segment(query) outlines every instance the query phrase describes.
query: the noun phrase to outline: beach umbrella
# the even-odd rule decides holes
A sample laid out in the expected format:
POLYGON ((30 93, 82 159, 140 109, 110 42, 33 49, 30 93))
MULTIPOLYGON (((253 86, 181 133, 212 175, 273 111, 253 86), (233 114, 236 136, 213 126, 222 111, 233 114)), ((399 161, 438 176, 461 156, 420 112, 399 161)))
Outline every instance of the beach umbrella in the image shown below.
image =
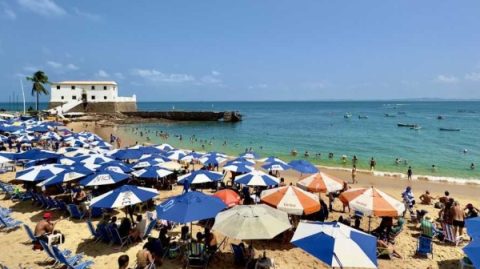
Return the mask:
POLYGON ((150 200, 154 198, 158 195, 158 190, 151 188, 140 187, 131 185, 124 185, 97 197, 96 197, 91 200, 90 207, 103 208, 121 208, 132 205, 144 202, 150 200))
POLYGON ((241 198, 239 194, 234 191, 230 189, 224 189, 216 192, 212 195, 221 199, 228 207, 232 207, 240 204, 241 198))
POLYGON ((47 126, 41 125, 37 125, 39 126, 36 126, 26 129, 31 132, 45 133, 50 131, 50 128, 47 126))
POLYGON ((108 170, 113 171, 119 173, 130 173, 134 170, 128 166, 124 163, 120 161, 109 161, 111 162, 102 163, 98 169, 96 169, 100 171, 103 170, 108 170))
POLYGON ((284 187, 275 188, 262 191, 260 196, 260 200, 264 203, 272 206, 280 210, 292 215, 308 215, 316 212, 320 210, 320 204, 319 200, 317 196, 311 193, 305 191, 297 187, 293 186, 286 186, 284 187))
POLYGON ((84 155, 90 155, 94 153, 91 150, 79 147, 61 147, 57 152, 57 153, 62 154, 66 157, 76 157, 84 155))
POLYGON ((60 141, 62 139, 61 136, 54 132, 50 132, 52 131, 48 132, 47 132, 40 137, 41 140, 47 140, 60 141))
POLYGON ((56 164, 48 164, 44 165, 40 165, 31 167, 22 171, 17 172, 15 178, 15 179, 24 181, 35 182, 42 181, 52 177, 59 173, 64 171, 65 169, 66 171, 65 166, 60 165, 56 164))
POLYGON ((132 172, 132 175, 139 178, 156 179, 165 177, 169 175, 173 174, 173 171, 157 166, 151 166, 144 169, 132 172))
POLYGON ((273 162, 287 164, 286 162, 274 156, 270 156, 270 157, 258 160, 261 162, 267 163, 271 163, 273 162))
POLYGON ((115 152, 115 153, 111 155, 114 158, 120 160, 137 160, 141 158, 144 154, 143 152, 137 149, 122 149, 115 152))
POLYGON ((91 186, 106 185, 115 184, 119 182, 123 181, 129 178, 129 175, 112 171, 107 170, 103 170, 90 175, 84 179, 79 182, 80 185, 87 186, 91 186))
POLYGON ((92 166, 96 165, 100 165, 106 163, 108 163, 114 161, 114 159, 112 159, 103 155, 99 154, 93 154, 89 155, 86 155, 73 158, 74 161, 82 163, 86 165, 92 166))
POLYGON ((467 218, 465 221, 465 227, 466 225, 468 235, 473 238, 479 238, 480 236, 480 217, 476 217, 472 218, 467 218))
POLYGON ((0 135, 0 142, 4 143, 8 142, 8 137, 4 136, 5 135, 0 135))
MULTIPOLYGON (((146 168, 152 166, 158 165, 158 164, 166 162, 164 159, 160 158, 145 158, 147 159, 140 160, 136 163, 133 166, 134 169, 139 169, 146 168)), ((171 160, 166 159, 169 161, 171 160)))
POLYGON ((283 171, 293 168, 287 164, 280 162, 269 162, 271 163, 267 163, 262 166, 263 169, 271 171, 283 171))
POLYGON ((170 160, 177 161, 181 159, 186 156, 186 153, 184 151, 180 150, 172 150, 165 154, 165 157, 169 158, 170 160))
POLYGON ((468 245, 463 248, 464 253, 466 254, 474 266, 474 268, 480 268, 480 242, 477 238, 476 240, 472 240, 468 245))
POLYGON ((248 159, 258 159, 260 156, 254 152, 252 151, 248 151, 250 152, 246 152, 239 155, 239 157, 245 158, 248 159))
POLYGON ((160 145, 155 147, 155 148, 165 151, 169 151, 174 150, 174 147, 168 144, 162 144, 160 145))
POLYGON ((253 166, 255 165, 255 161, 241 157, 239 157, 232 160, 228 161, 223 165, 225 166, 233 164, 243 164, 249 166, 253 166))
POLYGON ((148 155, 157 154, 162 154, 166 153, 166 151, 156 148, 153 146, 146 146, 136 145, 138 146, 130 147, 130 149, 137 149, 143 153, 144 154, 150 154, 148 155))
POLYGON ((93 171, 83 166, 79 165, 73 165, 75 166, 66 167, 66 169, 50 178, 47 179, 37 184, 37 186, 41 187, 44 186, 48 186, 60 184, 72 181, 89 175, 93 173, 93 171))
POLYGON ((180 159, 181 161, 185 161, 188 162, 193 160, 197 160, 203 156, 203 154, 196 152, 190 152, 180 159))
POLYGON ((309 176, 299 181, 296 185, 301 188, 308 191, 313 192, 318 192, 329 193, 338 191, 342 190, 344 185, 344 181, 340 179, 322 172, 320 172, 309 176))
POLYGON ((312 222, 302 221, 299 224, 290 242, 323 262, 330 267, 335 268, 377 268, 378 264, 377 261, 376 248, 377 242, 376 237, 337 222, 312 222))
POLYGON ((260 205, 239 205, 220 213, 216 216, 214 225, 211 229, 228 237, 240 240, 256 240, 271 239, 291 227, 287 213, 273 208, 266 205, 258 204, 260 205))
POLYGON ((189 184, 189 185, 194 184, 199 184, 204 183, 215 182, 219 181, 223 178, 223 174, 222 173, 205 170, 197 170, 187 174, 179 177, 177 181, 179 184, 183 184, 186 180, 189 184))
POLYGON ((11 159, 0 155, 0 163, 3 163, 1 164, 6 163, 13 161, 11 159))
POLYGON ((255 170, 253 171, 236 177, 235 180, 236 183, 245 185, 250 186, 274 186, 279 184, 279 180, 275 177, 269 175, 261 171, 255 170))
POLYGON ((227 160, 227 158, 217 154, 208 154, 203 156, 198 160, 204 165, 210 165, 217 166, 227 160))
POLYGON ((195 191, 187 192, 181 195, 171 197, 156 207, 157 219, 170 221, 183 224, 206 219, 213 218, 221 211, 226 208, 225 203, 217 197, 208 195, 195 191))
POLYGON ((178 170, 182 169, 182 165, 177 162, 169 161, 170 162, 166 162, 157 164, 157 166, 171 170, 178 170))
POLYGON ((293 169, 298 171, 302 173, 305 173, 310 174, 315 173, 319 171, 314 165, 309 162, 305 160, 294 160, 288 163, 292 168, 293 169))
POLYGON ((25 135, 22 135, 16 139, 14 140, 18 143, 30 143, 35 140, 35 137, 27 134, 23 134, 25 135))
POLYGON ((91 146, 92 144, 92 146, 101 148, 110 149, 113 147, 112 145, 104 141, 94 141, 90 143, 91 146))
POLYGON ((251 166, 247 165, 243 163, 234 163, 224 166, 223 165, 223 170, 225 170, 240 173, 246 173, 251 172, 255 169, 251 166))
POLYGON ((383 192, 373 187, 368 188, 358 188, 350 189, 340 194, 339 198, 343 203, 348 205, 351 210, 362 212, 366 216, 389 217, 396 217, 402 215, 405 209, 404 203, 397 200, 383 192))
POLYGON ((0 163, 4 163, 14 161, 16 158, 17 153, 5 152, 0 152, 0 163))

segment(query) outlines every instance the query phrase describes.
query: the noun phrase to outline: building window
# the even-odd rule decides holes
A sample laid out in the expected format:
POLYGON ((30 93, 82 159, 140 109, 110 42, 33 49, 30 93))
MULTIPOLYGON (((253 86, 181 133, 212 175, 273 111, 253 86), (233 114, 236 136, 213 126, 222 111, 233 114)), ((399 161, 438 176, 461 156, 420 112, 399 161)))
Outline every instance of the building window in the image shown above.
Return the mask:
POLYGON ((107 96, 104 96, 104 100, 107 100, 107 96))
POLYGON ((57 85, 56 88, 58 90, 60 90, 60 85, 57 85))
POLYGON ((64 96, 61 96, 61 100, 64 100, 64 96))
POLYGON ((91 97, 92 100, 95 100, 95 96, 93 94, 91 97))
POLYGON ((95 90, 95 86, 91 86, 91 90, 95 90))
POLYGON ((71 87, 72 90, 75 90, 75 86, 73 84, 71 87))
POLYGON ((107 90, 107 86, 104 86, 103 89, 106 90, 107 90))
POLYGON ((75 95, 73 95, 72 98, 72 100, 76 100, 77 99, 75 95))

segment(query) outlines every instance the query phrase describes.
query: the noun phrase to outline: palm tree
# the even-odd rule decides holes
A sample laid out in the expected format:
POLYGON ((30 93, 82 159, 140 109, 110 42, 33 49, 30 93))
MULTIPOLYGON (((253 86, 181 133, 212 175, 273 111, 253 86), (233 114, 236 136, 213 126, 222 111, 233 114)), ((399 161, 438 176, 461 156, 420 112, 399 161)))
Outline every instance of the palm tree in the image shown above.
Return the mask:
POLYGON ((36 110, 38 113, 39 109, 39 95, 42 94, 48 95, 48 91, 45 87, 45 84, 50 84, 49 80, 48 82, 48 77, 43 71, 39 70, 40 71, 35 72, 32 77, 27 77, 26 79, 33 82, 32 87, 32 95, 35 96, 36 94, 36 110))

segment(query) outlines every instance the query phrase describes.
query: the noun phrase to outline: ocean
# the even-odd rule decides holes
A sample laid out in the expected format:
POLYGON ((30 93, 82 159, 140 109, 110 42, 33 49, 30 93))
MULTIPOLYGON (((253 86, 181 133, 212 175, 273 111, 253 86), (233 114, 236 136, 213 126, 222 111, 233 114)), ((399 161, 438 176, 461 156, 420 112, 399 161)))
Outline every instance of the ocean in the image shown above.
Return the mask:
MULTIPOLYGON (((237 155, 251 148, 263 157, 274 155, 286 160, 305 158, 314 163, 326 166, 351 168, 353 154, 358 157, 357 168, 368 169, 370 157, 374 157, 377 163, 376 171, 406 173, 408 166, 412 166, 414 175, 425 175, 431 178, 480 180, 480 102, 474 101, 470 102, 456 101, 429 102, 347 101, 317 102, 138 102, 138 110, 178 110, 199 111, 204 110, 227 111, 239 111, 243 116, 243 121, 236 123, 212 122, 169 122, 145 123, 121 126, 122 131, 138 141, 144 141, 148 135, 153 143, 168 143, 181 148, 209 151, 218 151, 233 155, 237 155), (397 127, 397 123, 416 124, 422 126, 419 130, 397 127), (156 131, 168 132, 170 136, 168 141, 154 135, 156 131), (457 128, 461 131, 440 131, 439 128, 457 128), (291 149, 296 149, 298 153, 297 157, 290 156, 291 149), (348 156, 345 164, 341 159, 342 154, 348 156), (473 170, 470 168, 471 162, 479 167, 473 170), (347 119, 343 116, 347 113, 351 113, 351 117, 347 119), (145 132, 144 138, 139 136, 139 131, 145 132), (309 152, 310 157, 304 157, 305 150, 309 152), (139 128, 138 133, 132 132, 132 128, 139 128), (402 160, 398 165, 395 161, 396 158, 402 160), (190 141, 191 136, 196 136, 196 140, 190 141), (333 158, 328 157, 329 153, 333 153, 333 158), (359 119, 359 115, 369 119, 359 119), (432 165, 437 166, 434 171, 432 165), (436 118, 442 116, 441 120, 436 118)), ((0 108, 21 109, 20 105, 0 104, 0 108)))
POLYGON ((135 124, 121 127, 123 131, 141 142, 148 135, 153 143, 168 143, 181 148, 209 151, 217 151, 232 155, 237 155, 251 148, 263 157, 274 155, 286 160, 297 158, 304 158, 314 163, 326 166, 351 168, 353 154, 358 157, 357 168, 368 169, 370 157, 374 157, 377 163, 376 170, 392 172, 406 173, 408 166, 412 166, 414 175, 425 175, 430 178, 455 179, 480 179, 480 146, 478 137, 480 133, 480 102, 401 102, 367 101, 350 102, 346 101, 323 102, 155 102, 138 104, 139 110, 194 110, 239 111, 243 116, 243 121, 236 123, 212 122, 167 122, 135 124), (397 127, 397 123, 416 124, 422 127, 418 130, 397 127), (162 131, 171 134, 168 140, 155 136, 156 131, 162 131), (439 128, 457 128, 461 131, 440 131, 439 128), (293 148, 299 153, 296 158, 290 155, 293 148), (347 155, 347 163, 342 162, 341 155, 347 155), (479 165, 478 169, 471 169, 471 163, 479 165), (139 138, 139 130, 146 134, 139 138), (309 152, 309 157, 304 157, 305 150, 309 152), (350 118, 343 117, 347 113, 352 114, 350 118), (134 132, 131 128, 139 128, 138 132, 134 132), (333 153, 333 158, 329 158, 329 153, 333 153), (197 140, 190 140, 194 135, 197 140), (368 116, 361 119, 357 116, 368 116), (396 163, 397 158, 402 161, 396 163))

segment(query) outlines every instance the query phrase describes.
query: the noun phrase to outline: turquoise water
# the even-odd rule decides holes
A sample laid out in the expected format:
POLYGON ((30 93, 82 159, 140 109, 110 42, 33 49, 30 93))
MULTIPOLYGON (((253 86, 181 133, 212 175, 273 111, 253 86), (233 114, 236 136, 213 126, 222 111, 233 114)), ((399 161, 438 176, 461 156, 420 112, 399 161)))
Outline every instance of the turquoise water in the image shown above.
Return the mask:
POLYGON ((310 154, 309 160, 315 163, 330 166, 351 167, 351 159, 354 154, 359 158, 358 167, 368 168, 369 159, 373 156, 377 162, 377 170, 395 172, 406 172, 408 165, 394 163, 396 158, 408 160, 408 164, 412 166, 414 174, 459 178, 480 179, 480 146, 478 137, 480 133, 480 102, 413 102, 391 103, 377 102, 182 102, 139 103, 139 110, 222 110, 239 110, 244 116, 244 121, 237 123, 207 122, 155 123, 122 126, 123 131, 139 140, 143 139, 132 132, 132 127, 145 132, 156 143, 169 143, 177 147, 200 150, 203 143, 205 150, 213 150, 235 155, 244 152, 245 148, 251 148, 263 156, 275 155, 285 159, 292 159, 289 153, 294 147, 298 152, 298 158, 304 158, 303 154, 307 149, 310 154), (398 122, 421 125, 422 129, 418 130, 397 127, 398 122), (169 140, 165 140, 154 136, 155 132, 161 130, 170 134, 169 140), (438 130, 442 128, 460 128, 461 132, 443 132, 438 130), (345 165, 340 159, 343 154, 348 155, 348 161, 345 165), (478 169, 470 170, 471 162, 479 165, 478 169), (191 135, 196 135, 197 142, 190 142, 191 135), (352 114, 351 118, 345 119, 344 114, 348 112, 352 114), (369 119, 359 119, 357 115, 366 115, 369 119), (327 158, 329 152, 335 153, 332 159, 327 158), (385 117, 385 113, 396 115, 396 117, 385 117), (174 135, 183 135, 182 142, 174 135), (436 170, 432 172, 431 165, 436 164, 436 170), (440 115, 444 116, 443 121, 436 118, 440 115), (315 157, 316 153, 321 153, 320 157, 315 157), (469 150, 465 155, 463 149, 469 150))

